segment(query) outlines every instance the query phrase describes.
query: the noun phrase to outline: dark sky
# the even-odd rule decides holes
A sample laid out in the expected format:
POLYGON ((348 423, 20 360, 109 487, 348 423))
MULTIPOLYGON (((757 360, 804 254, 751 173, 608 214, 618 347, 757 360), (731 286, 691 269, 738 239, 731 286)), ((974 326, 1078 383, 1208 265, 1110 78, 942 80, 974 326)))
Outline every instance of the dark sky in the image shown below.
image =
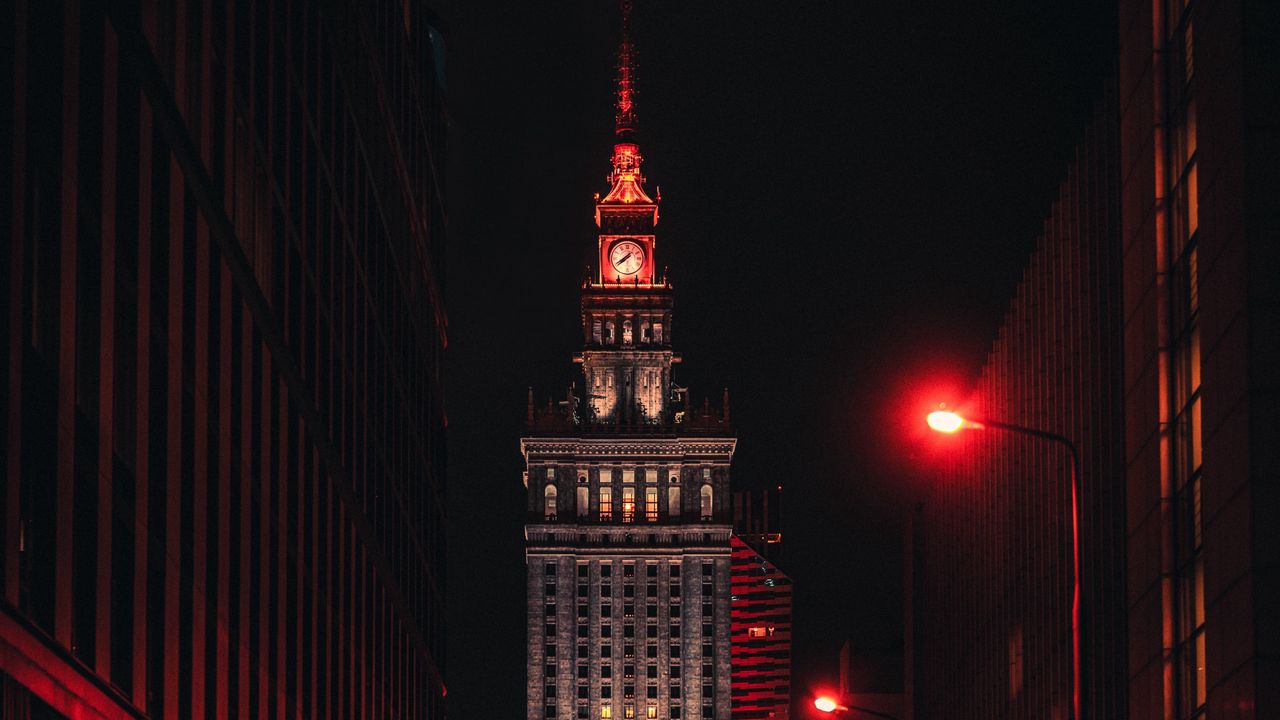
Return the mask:
MULTIPOLYGON (((646 176, 663 191, 657 255, 676 283, 674 341, 685 358, 675 377, 698 400, 729 386, 739 443, 732 474, 740 486, 784 484, 783 567, 796 582, 793 684, 797 693, 834 677, 837 652, 845 637, 868 651, 901 644, 901 519, 921 487, 911 458, 924 404, 964 393, 974 379, 1108 71, 1115 32, 1111 2, 757 2, 637 0, 632 29, 639 56, 637 103, 646 176)), ((524 707, 523 491, 519 447, 527 387, 558 396, 575 377, 580 282, 595 245, 591 194, 604 191, 612 138, 612 84, 619 12, 614 2, 498 2, 445 2, 451 109, 448 398, 450 527, 448 695, 452 718, 520 717, 524 707)))

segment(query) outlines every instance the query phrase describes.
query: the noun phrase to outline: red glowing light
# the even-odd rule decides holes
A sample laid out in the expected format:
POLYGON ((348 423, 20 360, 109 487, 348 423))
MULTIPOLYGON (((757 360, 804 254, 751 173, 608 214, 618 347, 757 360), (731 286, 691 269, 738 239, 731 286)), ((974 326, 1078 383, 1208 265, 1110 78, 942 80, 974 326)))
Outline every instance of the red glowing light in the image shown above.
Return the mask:
POLYGON ((839 708, 839 704, 829 697, 823 696, 815 699, 814 704, 815 708, 824 713, 832 713, 839 708))
POLYGON ((954 433, 965 427, 965 420, 959 415, 950 411, 938 410, 928 414, 927 418, 927 422, 930 427, 936 431, 946 433, 954 433))

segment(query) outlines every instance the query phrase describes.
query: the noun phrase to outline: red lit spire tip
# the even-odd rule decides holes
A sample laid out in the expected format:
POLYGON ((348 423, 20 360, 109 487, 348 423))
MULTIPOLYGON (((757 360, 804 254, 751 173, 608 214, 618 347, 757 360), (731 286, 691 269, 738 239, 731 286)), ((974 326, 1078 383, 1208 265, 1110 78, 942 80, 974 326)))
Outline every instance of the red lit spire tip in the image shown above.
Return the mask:
POLYGON ((634 64, 635 54, 630 35, 630 18, 633 0, 621 0, 622 28, 618 56, 617 94, 615 124, 615 134, 621 136, 634 131, 636 126, 636 119, 634 107, 634 75, 635 71, 634 64))

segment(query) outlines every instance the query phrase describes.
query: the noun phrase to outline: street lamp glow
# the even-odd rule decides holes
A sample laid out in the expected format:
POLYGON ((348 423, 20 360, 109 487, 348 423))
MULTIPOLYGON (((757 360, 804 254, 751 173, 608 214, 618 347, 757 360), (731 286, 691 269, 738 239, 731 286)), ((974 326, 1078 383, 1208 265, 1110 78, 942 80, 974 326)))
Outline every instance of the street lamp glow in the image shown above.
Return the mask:
POLYGON ((839 706, 835 701, 829 697, 822 696, 815 699, 814 706, 820 711, 826 713, 833 713, 839 706))
POLYGON ((928 425, 935 431, 946 433, 954 433, 960 430, 965 424, 965 420, 959 415, 950 411, 938 410, 928 414, 927 419, 928 425))

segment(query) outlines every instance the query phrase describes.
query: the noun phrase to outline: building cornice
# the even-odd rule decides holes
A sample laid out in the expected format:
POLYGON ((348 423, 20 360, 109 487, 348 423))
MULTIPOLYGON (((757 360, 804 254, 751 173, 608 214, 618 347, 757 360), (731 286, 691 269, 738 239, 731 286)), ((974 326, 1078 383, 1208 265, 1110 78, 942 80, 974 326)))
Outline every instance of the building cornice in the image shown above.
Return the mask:
POLYGON ((550 437, 523 437, 520 442, 521 452, 527 462, 537 457, 618 458, 641 456, 680 459, 694 457, 719 456, 730 460, 736 448, 736 438, 688 438, 682 437, 660 438, 634 438, 618 437, 598 438, 550 437))

